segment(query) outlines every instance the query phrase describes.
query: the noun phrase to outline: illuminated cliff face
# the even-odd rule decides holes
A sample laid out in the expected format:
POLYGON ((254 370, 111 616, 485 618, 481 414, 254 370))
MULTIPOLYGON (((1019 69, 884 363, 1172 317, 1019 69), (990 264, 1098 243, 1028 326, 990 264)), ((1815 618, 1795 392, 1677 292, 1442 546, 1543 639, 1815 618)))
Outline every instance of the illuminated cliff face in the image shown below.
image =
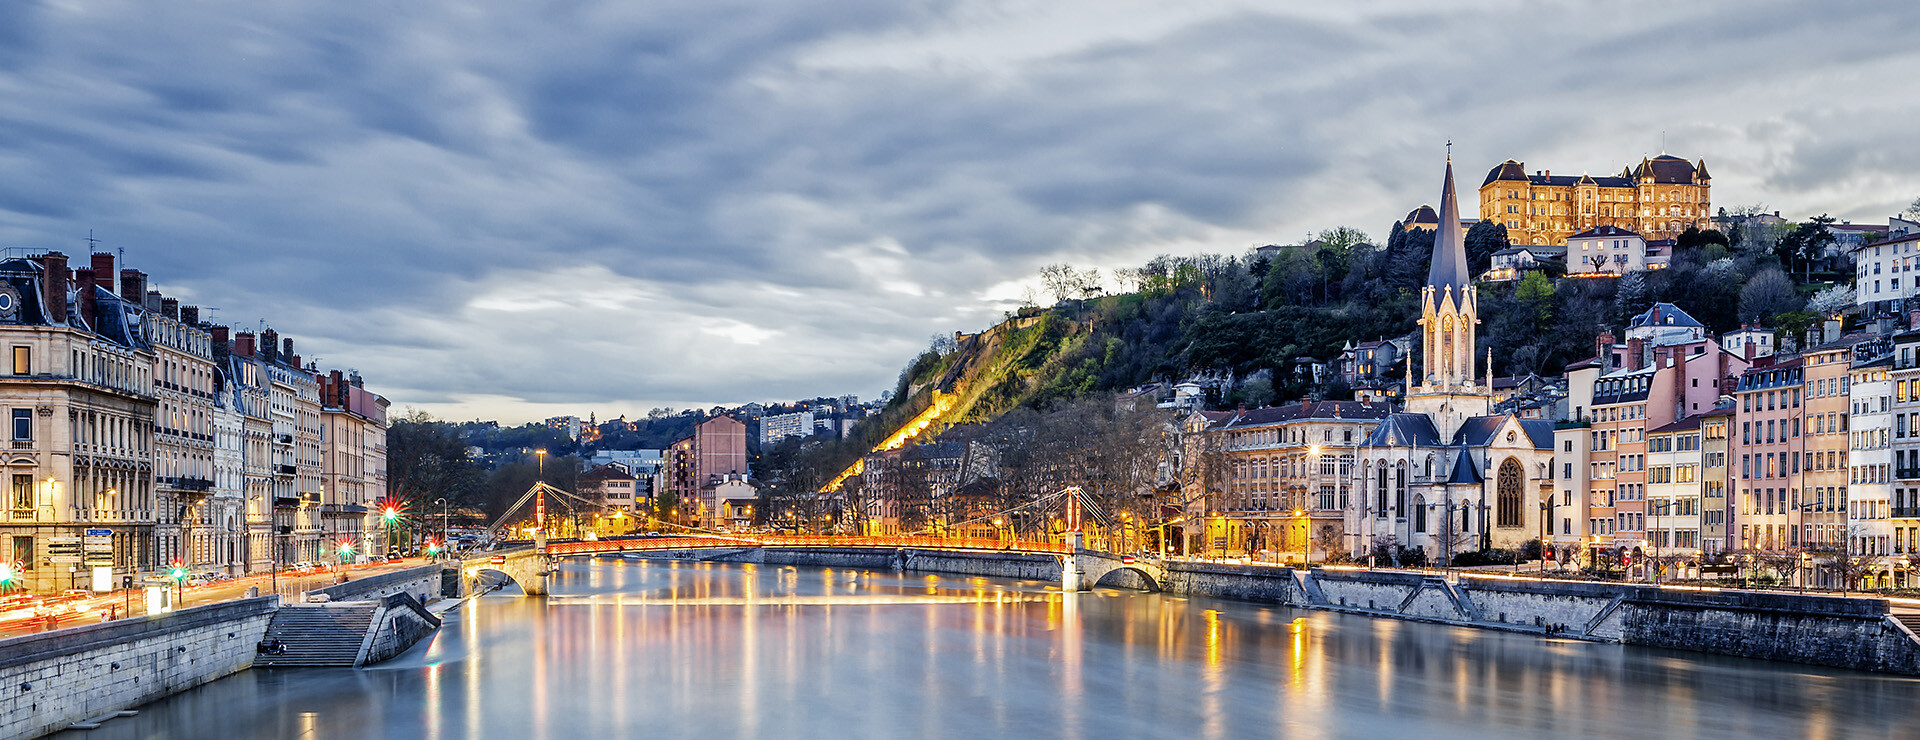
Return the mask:
MULTIPOLYGON (((936 388, 932 393, 932 402, 929 407, 897 429, 878 445, 873 448, 874 452, 899 449, 921 433, 953 408, 958 395, 943 393, 936 388)), ((864 459, 856 459, 853 464, 839 474, 824 488, 824 492, 837 492, 848 477, 861 474, 864 468, 864 459)))

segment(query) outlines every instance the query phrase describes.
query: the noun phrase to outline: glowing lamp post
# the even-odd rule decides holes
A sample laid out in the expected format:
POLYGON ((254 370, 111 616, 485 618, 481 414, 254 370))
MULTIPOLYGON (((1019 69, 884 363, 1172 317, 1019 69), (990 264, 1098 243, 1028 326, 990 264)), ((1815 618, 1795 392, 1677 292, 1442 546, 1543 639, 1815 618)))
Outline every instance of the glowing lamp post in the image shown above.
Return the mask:
POLYGON ((390 558, 394 551, 394 529, 398 516, 397 510, 393 506, 389 505, 383 509, 382 517, 387 529, 386 553, 390 558))

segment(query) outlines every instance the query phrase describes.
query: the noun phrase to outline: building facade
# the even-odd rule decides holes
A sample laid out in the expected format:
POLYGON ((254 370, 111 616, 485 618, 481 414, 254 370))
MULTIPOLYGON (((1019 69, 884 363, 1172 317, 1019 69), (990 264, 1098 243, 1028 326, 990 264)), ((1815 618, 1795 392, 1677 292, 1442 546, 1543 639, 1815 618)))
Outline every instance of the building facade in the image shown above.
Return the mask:
MULTIPOLYGON (((1491 169, 1479 190, 1481 218, 1506 225, 1512 244, 1564 245, 1572 235, 1604 225, 1632 231, 1652 240, 1677 238, 1688 227, 1710 228, 1713 213, 1710 206, 1710 178, 1703 160, 1697 163, 1664 154, 1623 169, 1619 177, 1555 176, 1545 169, 1529 175, 1522 163, 1510 159, 1491 169)), ((1569 254, 1569 270, 1575 270, 1574 255, 1569 254)))

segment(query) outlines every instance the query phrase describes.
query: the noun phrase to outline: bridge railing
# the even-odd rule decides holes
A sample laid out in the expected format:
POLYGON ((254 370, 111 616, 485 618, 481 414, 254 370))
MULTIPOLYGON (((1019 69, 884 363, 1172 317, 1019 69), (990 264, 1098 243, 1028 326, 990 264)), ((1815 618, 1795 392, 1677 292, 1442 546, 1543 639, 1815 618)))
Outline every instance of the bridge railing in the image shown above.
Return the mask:
POLYGON ((890 548, 905 548, 1069 554, 1069 545, 1060 543, 970 538, 834 535, 717 535, 713 536, 657 537, 550 543, 547 552, 556 555, 743 547, 890 548))

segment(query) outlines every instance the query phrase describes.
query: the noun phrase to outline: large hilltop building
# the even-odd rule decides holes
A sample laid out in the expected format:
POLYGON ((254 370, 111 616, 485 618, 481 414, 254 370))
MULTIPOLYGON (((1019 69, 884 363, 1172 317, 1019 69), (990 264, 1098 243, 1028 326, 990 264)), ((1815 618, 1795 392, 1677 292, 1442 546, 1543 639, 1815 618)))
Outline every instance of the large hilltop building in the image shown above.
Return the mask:
POLYGON ((1480 218, 1504 224, 1512 244, 1563 245, 1571 235, 1601 226, 1613 226, 1632 231, 1651 241, 1677 238, 1687 227, 1711 227, 1710 178, 1703 160, 1693 163, 1664 153, 1622 170, 1618 176, 1555 176, 1547 169, 1528 174, 1523 163, 1510 159, 1492 168, 1480 188, 1480 218))

